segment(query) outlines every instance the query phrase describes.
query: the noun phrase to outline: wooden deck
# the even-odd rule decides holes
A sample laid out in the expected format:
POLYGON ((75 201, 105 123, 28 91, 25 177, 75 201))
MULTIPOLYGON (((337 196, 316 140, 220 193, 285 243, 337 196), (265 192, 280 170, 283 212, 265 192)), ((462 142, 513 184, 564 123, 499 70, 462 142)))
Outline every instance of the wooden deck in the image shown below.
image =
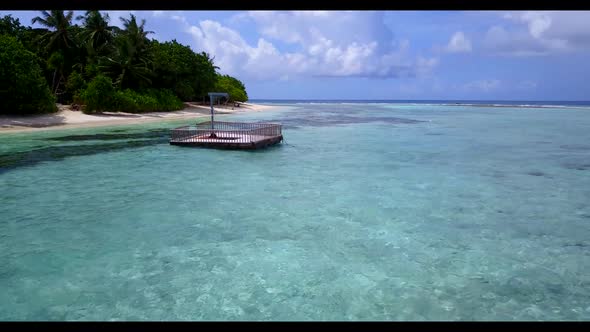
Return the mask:
POLYGON ((279 143, 283 140, 280 124, 219 122, 215 121, 213 125, 209 122, 198 124, 194 127, 188 126, 177 128, 172 130, 171 145, 192 146, 225 149, 257 149, 262 148, 279 143))

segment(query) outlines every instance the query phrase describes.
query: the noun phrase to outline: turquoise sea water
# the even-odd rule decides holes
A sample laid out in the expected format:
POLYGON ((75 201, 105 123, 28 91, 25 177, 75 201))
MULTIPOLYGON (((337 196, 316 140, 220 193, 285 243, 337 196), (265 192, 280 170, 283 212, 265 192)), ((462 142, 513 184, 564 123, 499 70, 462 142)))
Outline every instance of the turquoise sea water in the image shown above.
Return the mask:
POLYGON ((291 104, 281 110, 219 117, 226 120, 277 121, 284 123, 284 144, 257 152, 211 150, 168 145, 169 129, 191 121, 0 135, 0 320, 589 320, 590 311, 590 109, 485 107, 375 104, 291 104))

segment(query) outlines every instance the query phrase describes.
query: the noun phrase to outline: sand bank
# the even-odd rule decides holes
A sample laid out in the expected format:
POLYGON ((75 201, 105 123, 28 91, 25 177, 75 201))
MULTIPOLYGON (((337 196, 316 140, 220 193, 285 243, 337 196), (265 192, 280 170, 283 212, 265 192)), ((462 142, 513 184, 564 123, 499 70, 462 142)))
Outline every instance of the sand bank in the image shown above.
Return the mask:
MULTIPOLYGON (((36 116, 0 116, 0 133, 7 132, 14 132, 72 128, 120 125, 124 125, 167 120, 206 117, 210 115, 210 107, 191 103, 185 103, 185 108, 179 111, 167 112, 134 113, 112 112, 105 112, 101 114, 85 114, 79 111, 73 111, 69 106, 59 105, 59 112, 51 114, 36 116)), ((241 103, 239 107, 234 107, 230 104, 226 105, 215 106, 215 114, 229 114, 245 112, 258 112, 277 108, 273 106, 245 103, 241 103)))

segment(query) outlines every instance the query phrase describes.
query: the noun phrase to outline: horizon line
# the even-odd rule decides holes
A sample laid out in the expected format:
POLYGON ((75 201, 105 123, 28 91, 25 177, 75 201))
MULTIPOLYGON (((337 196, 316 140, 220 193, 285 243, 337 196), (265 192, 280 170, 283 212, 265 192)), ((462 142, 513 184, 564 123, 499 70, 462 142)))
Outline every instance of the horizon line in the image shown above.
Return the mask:
POLYGON ((306 98, 252 98, 248 100, 313 100, 336 101, 497 101, 495 102, 501 101, 514 102, 518 101, 537 102, 590 102, 590 100, 537 100, 515 99, 338 99, 306 98))

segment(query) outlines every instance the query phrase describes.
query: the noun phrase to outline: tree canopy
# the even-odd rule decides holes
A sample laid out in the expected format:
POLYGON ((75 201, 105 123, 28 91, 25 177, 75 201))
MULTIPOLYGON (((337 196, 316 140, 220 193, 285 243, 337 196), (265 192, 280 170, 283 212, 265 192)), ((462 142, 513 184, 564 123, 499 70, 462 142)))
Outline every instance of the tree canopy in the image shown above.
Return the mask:
POLYGON ((248 100, 248 97, 243 83, 237 79, 228 75, 218 75, 215 85, 215 90, 219 92, 225 92, 229 93, 229 101, 235 101, 244 102, 248 100))
POLYGON ((28 50, 14 37, 7 35, 0 35, 0 83, 0 114, 31 114, 52 112, 56 110, 55 100, 50 91, 46 81, 37 62, 38 60, 36 55, 28 50))
POLYGON ((213 58, 205 52, 192 50, 189 46, 183 45, 175 40, 163 42, 149 38, 154 33, 145 28, 146 20, 139 21, 134 15, 121 19, 123 29, 110 25, 110 17, 97 11, 88 11, 76 18, 72 11, 51 10, 42 12, 30 22, 40 24, 42 28, 26 27, 10 15, 0 18, 0 36, 3 44, 0 82, 2 98, 1 113, 10 104, 11 112, 26 114, 37 112, 49 112, 55 110, 55 106, 47 106, 48 101, 53 100, 62 103, 96 104, 94 97, 99 87, 112 94, 113 101, 108 104, 89 107, 98 110, 132 110, 137 105, 136 111, 151 110, 155 107, 168 110, 183 107, 181 102, 207 99, 207 93, 213 91, 229 93, 231 101, 247 101, 247 94, 244 84, 236 78, 218 73, 219 67, 215 66, 213 58), (8 87, 16 81, 21 82, 7 92, 8 87), (27 93, 18 93, 16 86, 27 93), (112 84, 112 90, 106 88, 106 84, 112 84), (14 107, 21 102, 23 107, 14 107), (37 90, 32 94, 33 85, 37 90), (33 106, 38 108, 33 112, 33 106))

